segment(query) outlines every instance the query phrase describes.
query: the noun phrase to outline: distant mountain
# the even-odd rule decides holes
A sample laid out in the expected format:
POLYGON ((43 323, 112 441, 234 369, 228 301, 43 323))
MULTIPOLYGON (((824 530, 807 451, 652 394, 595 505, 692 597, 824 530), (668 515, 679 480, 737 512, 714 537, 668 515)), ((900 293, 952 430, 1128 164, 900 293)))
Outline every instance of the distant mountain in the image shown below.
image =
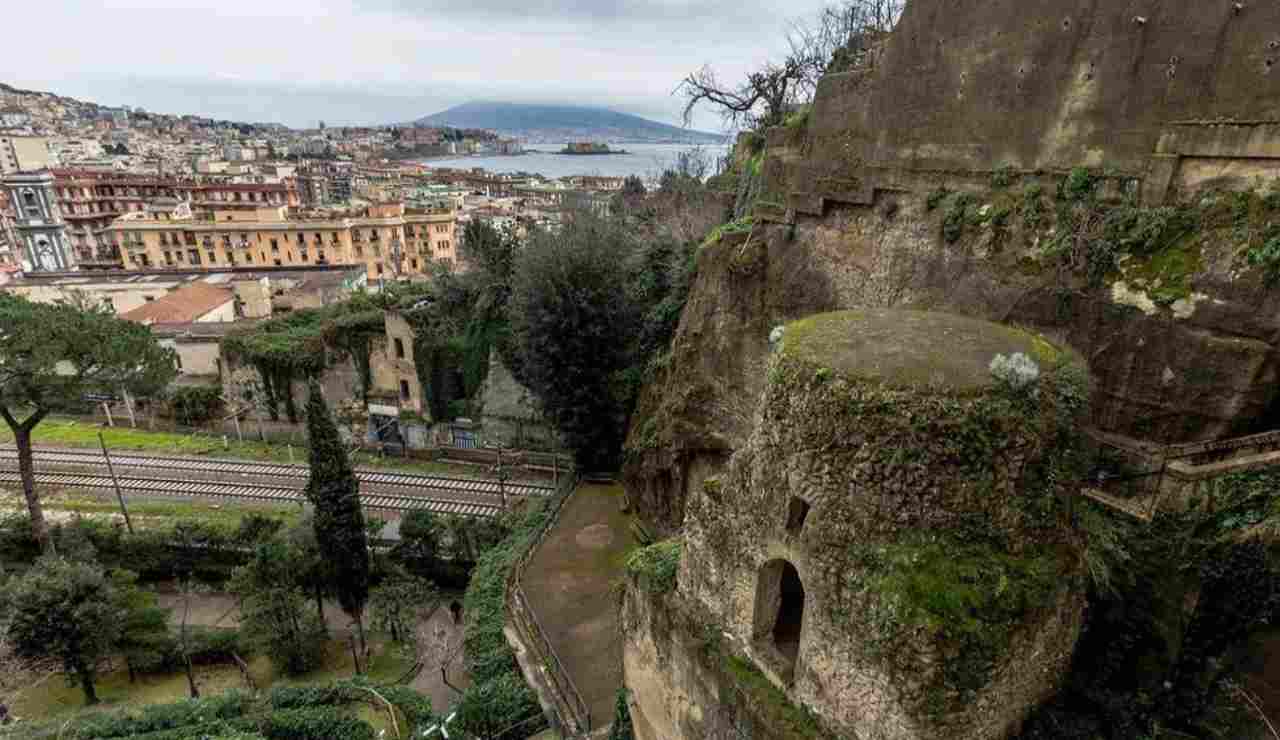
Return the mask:
POLYGON ((672 126, 604 108, 495 102, 471 102, 413 121, 415 125, 491 130, 506 136, 523 138, 533 142, 557 142, 580 140, 644 143, 670 142, 700 144, 721 144, 726 140, 724 136, 672 126))

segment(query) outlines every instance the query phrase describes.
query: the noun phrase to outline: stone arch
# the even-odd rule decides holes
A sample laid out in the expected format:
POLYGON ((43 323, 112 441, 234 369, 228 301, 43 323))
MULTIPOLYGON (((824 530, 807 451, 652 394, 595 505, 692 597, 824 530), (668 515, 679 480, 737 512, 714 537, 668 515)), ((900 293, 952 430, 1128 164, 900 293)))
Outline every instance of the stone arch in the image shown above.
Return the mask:
POLYGON ((790 681, 797 664, 806 603, 806 592, 798 571, 792 563, 784 559, 776 559, 766 562, 760 569, 757 581, 753 627, 753 639, 777 663, 784 680, 790 681))

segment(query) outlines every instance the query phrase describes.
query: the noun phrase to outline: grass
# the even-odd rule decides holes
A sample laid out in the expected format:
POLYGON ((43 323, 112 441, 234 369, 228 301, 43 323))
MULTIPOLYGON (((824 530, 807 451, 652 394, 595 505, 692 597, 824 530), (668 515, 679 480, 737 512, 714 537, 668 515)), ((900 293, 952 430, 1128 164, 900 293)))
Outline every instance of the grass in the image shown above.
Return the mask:
MULTIPOLYGON (((117 661, 119 669, 101 673, 95 685, 102 704, 92 708, 85 707, 83 694, 78 685, 70 685, 60 677, 55 677, 22 695, 11 708, 16 716, 33 720, 81 718, 89 714, 129 706, 168 703, 188 698, 189 694, 185 673, 139 675, 136 682, 131 685, 121 662, 117 661)), ((251 674, 261 690, 276 685, 319 685, 352 676, 351 656, 346 642, 331 639, 326 645, 323 665, 310 673, 295 677, 277 676, 271 662, 263 655, 248 660, 251 674)), ((202 696, 210 696, 235 688, 244 688, 240 672, 234 665, 221 664, 195 667, 198 686, 202 696)), ((388 643, 372 657, 368 677, 375 682, 389 683, 398 680, 413 663, 388 643)), ((385 712, 371 710, 368 716, 360 715, 378 729, 387 725, 385 712)))
MULTIPOLYGON (((294 444, 291 457, 289 444, 249 441, 241 442, 229 437, 225 449, 221 437, 116 427, 105 427, 86 421, 51 417, 40 423, 33 433, 34 445, 100 449, 99 431, 104 437, 110 451, 138 451, 161 455, 227 458, 286 463, 293 462, 301 464, 307 462, 307 446, 294 444)), ((409 472, 470 477, 488 477, 488 467, 428 461, 410 461, 381 457, 361 450, 354 455, 357 466, 409 472)), ((0 425, 0 444, 13 444, 13 435, 7 425, 0 425)))
POLYGON ((954 390, 973 391, 991 384, 990 361, 998 354, 1024 353, 1038 361, 1042 367, 1056 365, 1062 354, 1058 348, 1038 335, 1015 328, 953 315, 916 311, 867 309, 815 315, 787 325, 783 341, 783 355, 834 371, 838 375, 876 381, 895 387, 925 386, 940 383, 954 390))

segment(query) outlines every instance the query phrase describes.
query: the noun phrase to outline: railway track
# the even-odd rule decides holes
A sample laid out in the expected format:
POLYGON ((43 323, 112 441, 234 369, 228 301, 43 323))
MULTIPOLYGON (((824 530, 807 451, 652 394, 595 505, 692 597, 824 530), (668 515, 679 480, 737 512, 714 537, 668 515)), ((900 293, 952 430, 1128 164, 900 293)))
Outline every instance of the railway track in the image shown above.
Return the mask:
MULTIPOLYGON (((123 453, 111 455, 112 464, 119 469, 180 471, 191 474, 280 478, 297 482, 300 489, 309 475, 309 466, 215 458, 150 456, 123 453)), ((452 494, 478 494, 499 497, 502 492, 497 481, 397 472, 389 472, 360 468, 355 472, 363 488, 400 488, 452 494)), ((33 454, 36 469, 54 467, 105 467, 106 461, 101 453, 87 451, 38 449, 33 454)), ((507 482, 505 486, 505 496, 548 496, 554 491, 552 486, 522 482, 507 482)), ((0 464, 7 469, 17 469, 17 449, 11 446, 0 446, 0 464)))
MULTIPOLYGON (((228 483, 160 478, 142 478, 121 476, 118 481, 123 492, 138 495, 195 498, 216 498, 245 500, 271 503, 300 504, 306 501, 299 489, 249 483, 228 483)), ((436 514, 470 517, 495 517, 502 511, 500 505, 458 500, 437 499, 420 496, 401 496, 378 493, 362 493, 360 497, 362 505, 369 509, 400 512, 426 510, 436 514)), ((109 492, 114 491, 112 479, 105 475, 69 473, 36 472, 36 485, 66 488, 84 488, 109 492)), ((19 485, 21 480, 17 471, 0 471, 0 485, 19 485)))

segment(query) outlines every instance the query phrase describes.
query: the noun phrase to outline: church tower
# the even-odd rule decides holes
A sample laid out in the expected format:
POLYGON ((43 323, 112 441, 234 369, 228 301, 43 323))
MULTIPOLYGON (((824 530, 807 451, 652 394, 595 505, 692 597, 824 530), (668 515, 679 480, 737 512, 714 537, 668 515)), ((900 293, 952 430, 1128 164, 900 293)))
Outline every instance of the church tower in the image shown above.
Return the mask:
POLYGON ((20 261, 24 269, 34 272, 70 271, 76 269, 75 256, 66 234, 66 226, 55 198, 53 174, 46 172, 6 175, 1 182, 7 191, 14 211, 20 261))

